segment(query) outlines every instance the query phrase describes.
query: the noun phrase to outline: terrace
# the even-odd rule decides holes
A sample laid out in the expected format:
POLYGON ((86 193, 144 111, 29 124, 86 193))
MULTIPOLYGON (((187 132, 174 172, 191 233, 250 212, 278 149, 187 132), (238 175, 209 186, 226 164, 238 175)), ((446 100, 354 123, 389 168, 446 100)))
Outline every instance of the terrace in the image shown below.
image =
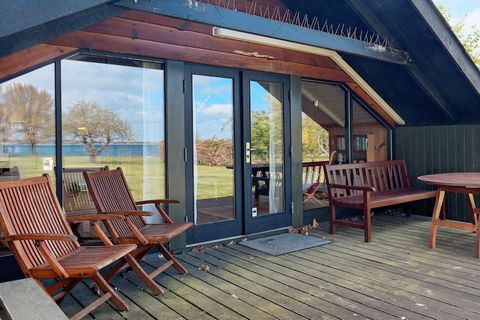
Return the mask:
MULTIPOLYGON (((149 319, 480 319, 480 209, 474 206, 480 192, 480 117, 480 72, 432 0, 198 0, 42 0, 19 0, 0 3, 0 226, 3 233, 0 248, 0 301, 11 280, 28 276, 35 288, 50 285, 47 296, 34 300, 77 319, 149 319), (316 222, 321 224, 302 239, 330 239, 331 243, 276 256, 247 248, 241 242, 306 230, 316 222), (128 263, 131 269, 110 279, 115 270, 127 270, 111 262, 128 263), (435 247, 435 225, 439 228, 435 247), (178 253, 179 264, 171 254, 178 253)), ((12 298, 21 311, 37 304, 19 302, 37 297, 22 293, 12 298)))
MULTIPOLYGON (((362 232, 341 228, 331 244, 274 257, 236 244, 207 248, 201 252, 195 250, 178 256, 189 270, 189 275, 181 276, 170 270, 155 279, 168 290, 163 296, 157 297, 139 289, 141 282, 132 272, 114 278, 112 283, 127 300, 132 310, 120 313, 106 304, 91 313, 91 317, 97 319, 210 319, 440 319, 480 319, 480 284, 478 280, 480 261, 472 257, 474 237, 471 233, 452 230, 441 230, 438 238, 438 248, 432 251, 428 246, 428 235, 430 220, 424 217, 391 214, 379 216, 374 220, 375 243, 364 243, 362 232)), ((76 289, 71 296, 59 305, 67 315, 75 313, 95 296, 84 284, 76 289)), ((310 232, 311 236, 331 238, 324 227, 310 232)), ((151 271, 160 261, 148 256, 144 264, 151 271)))

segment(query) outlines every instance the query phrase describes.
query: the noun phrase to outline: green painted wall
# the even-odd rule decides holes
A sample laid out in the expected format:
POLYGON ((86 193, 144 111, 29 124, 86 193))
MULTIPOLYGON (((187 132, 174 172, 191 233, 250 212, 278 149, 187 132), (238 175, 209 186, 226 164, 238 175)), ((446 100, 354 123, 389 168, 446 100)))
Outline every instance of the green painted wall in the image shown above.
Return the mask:
MULTIPOLYGON (((480 171, 480 125, 456 125, 454 126, 434 126, 412 127, 403 127, 395 129, 394 146, 394 154, 396 159, 406 159, 410 175, 416 177, 420 175, 436 173, 449 172, 480 171)), ((470 221, 471 219, 465 195, 461 194, 448 194, 447 201, 447 217, 453 219, 465 221, 470 221)), ((430 214, 433 207, 433 202, 429 201, 416 208, 419 213, 430 214)), ((420 183, 415 178, 415 185, 424 188, 430 188, 420 183)))

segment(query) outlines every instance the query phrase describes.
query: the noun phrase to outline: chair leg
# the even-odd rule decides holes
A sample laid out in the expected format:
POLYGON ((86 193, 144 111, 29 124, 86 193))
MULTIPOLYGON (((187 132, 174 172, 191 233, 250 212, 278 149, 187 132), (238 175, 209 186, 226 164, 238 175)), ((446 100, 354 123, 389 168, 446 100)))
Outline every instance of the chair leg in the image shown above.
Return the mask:
POLYGON ((336 209, 335 205, 331 204, 330 207, 330 211, 329 209, 330 215, 330 234, 334 235, 336 232, 336 209))
POLYGON ((92 279, 104 293, 104 294, 109 296, 109 298, 118 310, 122 311, 126 311, 129 309, 127 304, 126 303, 120 296, 108 283, 101 275, 98 271, 92 277, 92 279))
POLYGON ((187 274, 188 272, 186 268, 181 264, 178 261, 164 246, 163 244, 157 244, 156 246, 157 248, 167 261, 172 261, 172 265, 176 270, 179 274, 187 274))
POLYGON ((159 295, 164 293, 164 289, 151 278, 140 265, 138 261, 130 254, 129 254, 124 257, 132 269, 140 278, 147 286, 152 292, 155 295, 159 295))

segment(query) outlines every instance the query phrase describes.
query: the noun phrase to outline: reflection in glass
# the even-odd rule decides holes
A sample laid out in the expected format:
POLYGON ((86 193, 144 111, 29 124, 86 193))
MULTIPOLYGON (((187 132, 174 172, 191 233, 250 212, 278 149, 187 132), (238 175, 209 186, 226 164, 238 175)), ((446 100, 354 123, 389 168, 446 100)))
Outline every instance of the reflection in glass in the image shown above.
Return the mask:
POLYGON ((352 139, 353 157, 353 162, 363 162, 382 161, 387 160, 387 142, 388 132, 386 128, 381 124, 358 103, 355 99, 353 102, 352 117, 352 127, 353 135, 352 139))
POLYGON ((38 176, 44 173, 50 174, 53 180, 55 160, 55 139, 54 70, 53 65, 49 65, 0 84, 0 137, 1 141, 0 158, 0 181, 38 176))
POLYGON ((194 201, 195 223, 199 224, 232 219, 235 217, 234 208, 234 176, 235 165, 234 160, 233 89, 233 79, 199 75, 193 75, 192 84, 193 105, 194 169, 194 201))
POLYGON ((87 211, 91 211, 94 207, 89 195, 81 172, 85 170, 103 170, 107 166, 112 169, 122 167, 134 198, 138 200, 165 198, 165 143, 164 102, 164 73, 162 65, 148 62, 89 56, 76 56, 71 60, 62 60, 62 111, 64 183, 64 206, 67 213, 87 211))
POLYGON ((284 187, 283 183, 284 167, 284 147, 283 124, 283 85, 279 83, 252 81, 250 82, 251 130, 251 159, 252 181, 252 216, 270 214, 284 212, 284 187))
POLYGON ((310 81, 302 81, 302 120, 303 166, 303 208, 307 210, 317 208, 326 207, 329 205, 324 173, 323 166, 328 162, 342 163, 346 161, 345 116, 345 94, 338 86, 310 81))

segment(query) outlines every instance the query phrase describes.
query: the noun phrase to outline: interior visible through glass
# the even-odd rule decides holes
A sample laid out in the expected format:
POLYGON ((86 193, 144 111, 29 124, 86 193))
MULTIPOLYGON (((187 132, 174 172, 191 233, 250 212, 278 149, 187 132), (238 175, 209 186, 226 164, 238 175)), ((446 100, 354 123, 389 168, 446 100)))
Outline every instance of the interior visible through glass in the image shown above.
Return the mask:
POLYGON ((307 81, 302 81, 302 134, 303 152, 302 156, 303 176, 303 206, 305 210, 326 207, 329 205, 328 196, 325 179, 323 165, 330 163, 344 163, 346 159, 345 120, 345 94, 338 86, 322 83, 307 81))
POLYGON ((192 82, 193 107, 194 175, 194 201, 195 223, 199 224, 232 219, 235 217, 234 206, 234 188, 235 176, 234 172, 236 168, 234 158, 234 127, 233 116, 234 112, 233 93, 233 79, 201 75, 193 75, 192 82))
POLYGON ((165 198, 165 141, 164 98, 164 72, 162 64, 149 62, 91 56, 76 56, 72 59, 62 61, 62 119, 63 141, 63 181, 64 207, 67 214, 89 212, 93 211, 94 207, 83 178, 82 171, 89 170, 95 171, 121 167, 125 175, 135 200, 165 198))
POLYGON ((353 163, 362 162, 383 161, 387 160, 388 148, 388 130, 381 124, 369 113, 360 105, 358 101, 354 100, 352 106, 352 131, 353 135, 352 139, 353 157, 353 163))
POLYGON ((280 213, 285 211, 284 202, 284 186, 283 182, 284 174, 284 144, 283 111, 284 102, 283 99, 283 85, 279 83, 256 81, 250 81, 250 101, 251 111, 250 115, 251 127, 251 140, 250 142, 252 186, 251 190, 252 202, 252 217, 268 214, 280 213))

